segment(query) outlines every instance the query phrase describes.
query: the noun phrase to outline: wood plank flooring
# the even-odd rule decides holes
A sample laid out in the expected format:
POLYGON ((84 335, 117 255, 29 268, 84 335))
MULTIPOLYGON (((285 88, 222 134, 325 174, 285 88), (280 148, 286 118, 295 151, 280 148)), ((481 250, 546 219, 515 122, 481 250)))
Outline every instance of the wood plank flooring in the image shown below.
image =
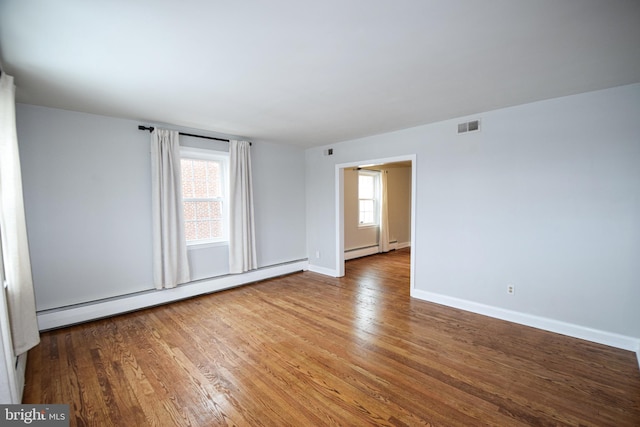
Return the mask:
POLYGON ((309 272, 299 273, 147 310, 44 333, 41 344, 29 352, 24 403, 70 403, 72 426, 216 426, 221 425, 280 426, 371 425, 402 426, 430 425, 455 426, 549 426, 554 425, 640 426, 640 374, 634 353, 599 345, 409 298, 409 250, 402 250, 346 262, 347 277, 336 279, 309 272))

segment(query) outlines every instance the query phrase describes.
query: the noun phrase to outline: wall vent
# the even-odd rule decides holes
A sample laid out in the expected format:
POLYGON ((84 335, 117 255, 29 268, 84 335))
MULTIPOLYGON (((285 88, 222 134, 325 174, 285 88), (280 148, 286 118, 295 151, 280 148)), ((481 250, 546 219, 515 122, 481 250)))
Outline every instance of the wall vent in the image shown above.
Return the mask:
POLYGON ((480 130, 480 121, 478 120, 475 120, 471 121, 458 124, 458 134, 466 133, 471 132, 476 132, 480 130))

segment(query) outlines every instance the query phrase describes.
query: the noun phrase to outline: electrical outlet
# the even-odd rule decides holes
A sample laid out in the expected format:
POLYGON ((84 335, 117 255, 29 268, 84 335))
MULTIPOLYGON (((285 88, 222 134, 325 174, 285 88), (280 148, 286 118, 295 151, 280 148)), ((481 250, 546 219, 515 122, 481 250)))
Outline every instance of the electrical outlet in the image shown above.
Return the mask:
POLYGON ((511 295, 513 295, 515 292, 515 286, 510 284, 507 287, 507 293, 511 295))
POLYGON ((319 259, 320 257, 320 251, 318 251, 320 250, 316 251, 316 258, 319 259))

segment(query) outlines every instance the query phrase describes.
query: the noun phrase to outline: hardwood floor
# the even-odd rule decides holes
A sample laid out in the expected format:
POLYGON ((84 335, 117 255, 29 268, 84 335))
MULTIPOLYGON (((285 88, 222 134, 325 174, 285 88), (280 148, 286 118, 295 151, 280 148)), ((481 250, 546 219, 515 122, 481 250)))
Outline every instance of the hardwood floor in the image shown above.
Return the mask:
POLYGON ((371 425, 407 426, 424 425, 463 426, 489 425, 504 426, 536 425, 640 426, 640 374, 634 353, 571 338, 409 298, 409 251, 403 250, 347 262, 347 277, 336 279, 309 272, 299 273, 139 312, 44 333, 41 344, 29 352, 24 403, 70 403, 72 426, 262 425, 276 426, 371 425))

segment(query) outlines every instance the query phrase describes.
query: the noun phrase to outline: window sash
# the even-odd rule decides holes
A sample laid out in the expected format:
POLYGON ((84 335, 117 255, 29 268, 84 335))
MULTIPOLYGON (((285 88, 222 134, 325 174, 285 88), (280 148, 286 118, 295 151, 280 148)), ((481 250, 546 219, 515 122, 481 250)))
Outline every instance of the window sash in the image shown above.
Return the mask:
POLYGON ((218 175, 218 183, 208 181, 210 177, 206 171, 203 178, 196 180, 194 176, 195 171, 191 171, 190 183, 192 192, 186 196, 195 196, 195 185, 200 185, 200 194, 205 194, 209 197, 187 197, 183 194, 182 202, 184 217, 186 243, 189 246, 228 241, 228 164, 228 154, 215 151, 181 147, 181 160, 217 163, 218 175), (202 184, 205 188, 203 192, 202 184), (212 193, 216 196, 211 197, 212 193))
POLYGON ((377 225, 379 220, 378 206, 379 202, 379 191, 380 187, 379 180, 380 172, 372 171, 363 171, 358 171, 358 181, 359 213, 358 220, 359 226, 370 226, 377 225))
POLYGON ((375 225, 376 223, 375 219, 376 217, 375 213, 376 201, 373 199, 359 199, 359 225, 375 225))

